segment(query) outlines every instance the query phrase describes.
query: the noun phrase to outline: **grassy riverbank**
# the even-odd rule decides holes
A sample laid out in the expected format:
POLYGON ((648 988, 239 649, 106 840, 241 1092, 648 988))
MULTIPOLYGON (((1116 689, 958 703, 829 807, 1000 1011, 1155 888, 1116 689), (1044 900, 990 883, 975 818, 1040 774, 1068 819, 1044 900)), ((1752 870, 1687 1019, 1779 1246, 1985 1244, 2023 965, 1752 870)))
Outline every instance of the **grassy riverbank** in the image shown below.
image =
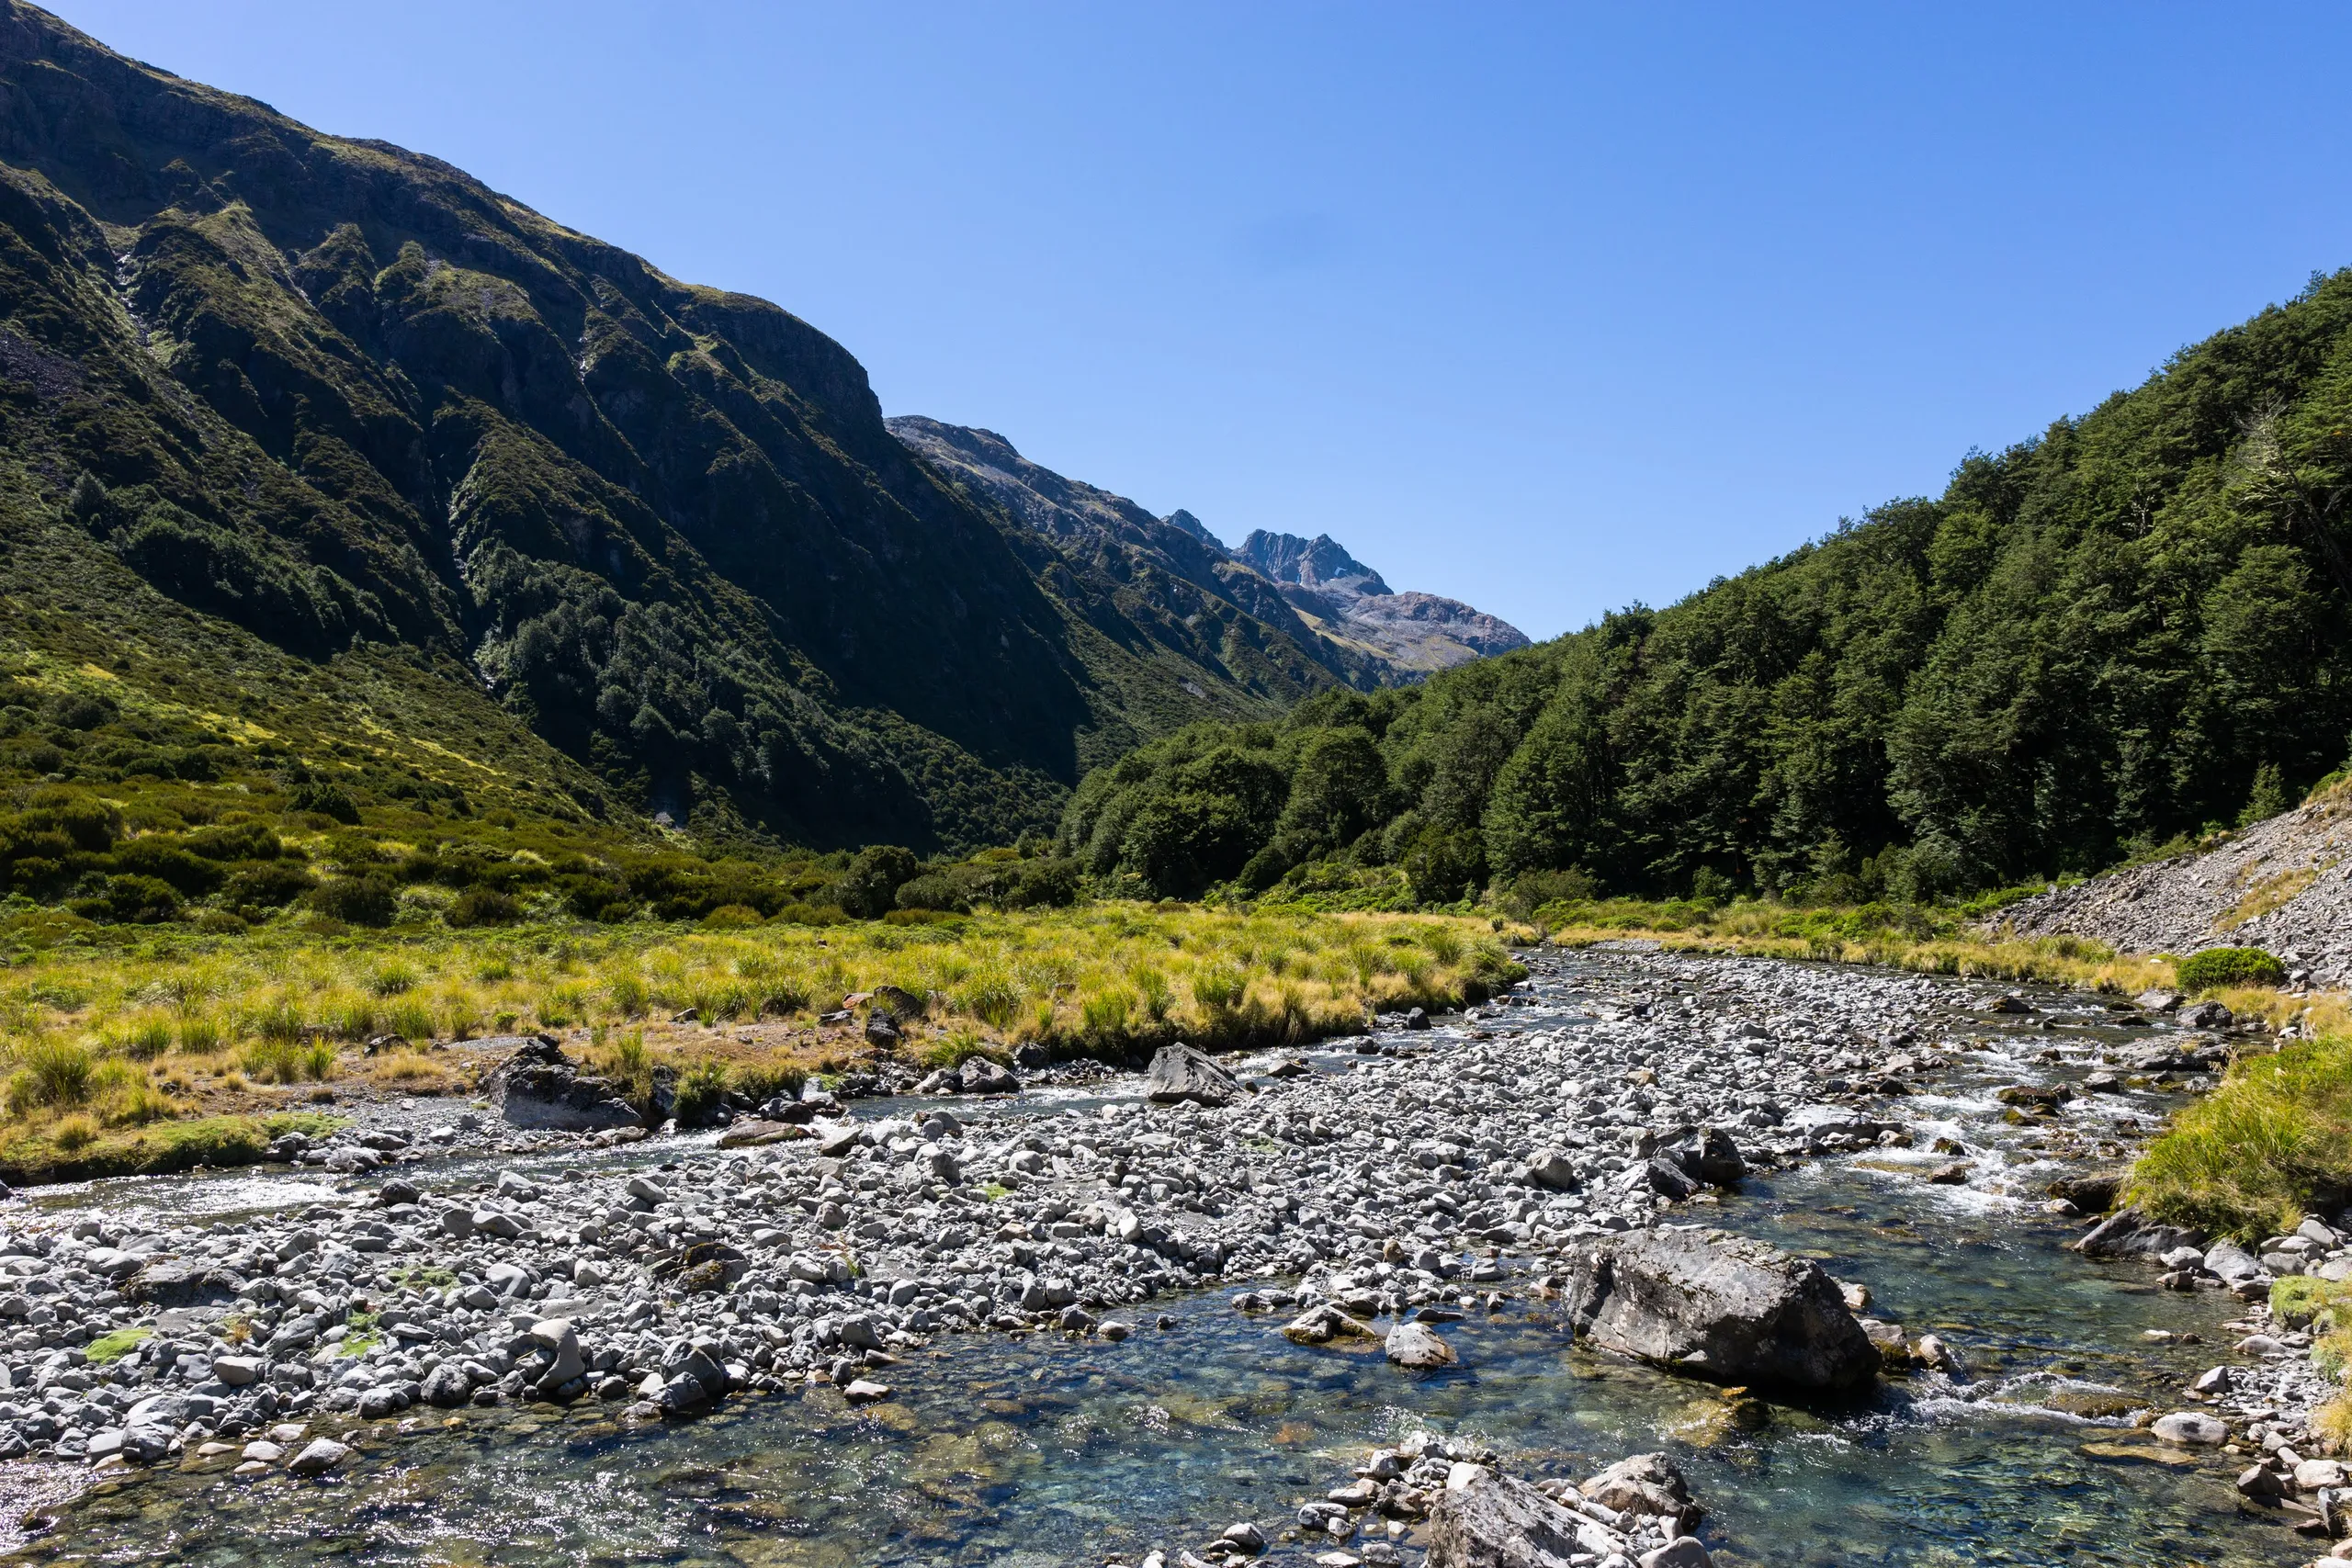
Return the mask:
POLYGON ((1377 1011, 1476 1001, 1520 975, 1492 919, 1444 916, 1334 915, 1104 903, 1074 909, 842 924, 546 926, 469 933, 310 935, 291 929, 219 938, 172 931, 132 947, 49 945, 0 973, 0 1051, 5 1051, 6 1121, 0 1122, 0 1178, 48 1180, 67 1170, 175 1168, 254 1157, 256 1118, 363 1095, 464 1092, 472 1076, 463 1042, 487 1034, 547 1030, 583 1036, 590 1056, 625 1080, 667 1064, 710 1088, 849 1071, 865 1047, 856 1031, 818 1022, 849 995, 893 986, 928 1002, 904 1049, 936 1065, 1036 1042, 1057 1053, 1127 1060, 1178 1037, 1216 1047, 1288 1043, 1361 1028, 1377 1011))
POLYGON ((1608 939, 1647 938, 1672 951, 1877 964, 1927 974, 2062 985, 2124 994, 2174 983, 2175 966, 2168 959, 2123 956, 2096 942, 2070 937, 1988 942, 1974 934, 1973 924, 1998 902, 1939 907, 1884 904, 1807 907, 1747 899, 1718 906, 1682 900, 1660 902, 1610 899, 1554 902, 1532 913, 1558 946, 1582 946, 1608 939))

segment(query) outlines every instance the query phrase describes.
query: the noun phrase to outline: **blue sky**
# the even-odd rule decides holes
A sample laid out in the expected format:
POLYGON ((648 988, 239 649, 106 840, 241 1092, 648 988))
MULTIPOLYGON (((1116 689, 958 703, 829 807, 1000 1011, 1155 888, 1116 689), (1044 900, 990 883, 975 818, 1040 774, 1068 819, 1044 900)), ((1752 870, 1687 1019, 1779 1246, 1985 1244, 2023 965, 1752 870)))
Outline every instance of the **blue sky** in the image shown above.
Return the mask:
POLYGON ((59 13, 123 52, 261 100, 328 131, 386 139, 452 162, 560 221, 642 253, 673 276, 767 296, 842 340, 867 367, 885 409, 995 428, 1036 460, 1165 511, 1185 506, 1230 541, 1257 527, 1333 536, 1399 585, 1458 595, 1547 637, 1634 599, 1662 604, 1893 496, 1935 492, 1969 447, 1999 448, 2145 377, 2177 348, 2297 293, 2312 271, 2352 264, 2346 161, 2352 9, 2310 6, 1628 6, 514 4, 413 0, 392 8, 288 0, 58 0, 59 13))

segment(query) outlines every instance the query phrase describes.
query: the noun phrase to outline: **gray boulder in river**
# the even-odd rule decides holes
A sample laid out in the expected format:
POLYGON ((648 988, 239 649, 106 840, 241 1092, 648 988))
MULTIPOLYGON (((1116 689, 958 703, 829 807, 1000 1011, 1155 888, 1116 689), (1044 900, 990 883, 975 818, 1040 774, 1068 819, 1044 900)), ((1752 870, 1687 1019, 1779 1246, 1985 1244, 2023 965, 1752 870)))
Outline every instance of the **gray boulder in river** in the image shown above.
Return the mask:
POLYGON ((620 1097, 615 1085, 603 1077, 581 1072, 551 1036, 542 1035, 484 1040, 485 1047, 512 1043, 514 1050, 489 1077, 485 1084, 486 1098, 507 1123, 520 1128, 570 1131, 598 1131, 640 1124, 639 1113, 620 1097))
POLYGON ((2157 1258, 2186 1246, 2202 1250, 2206 1238, 2201 1231, 2160 1224, 2132 1206, 2118 1210, 2071 1246, 2086 1256, 2108 1258, 2141 1257, 2157 1258))
POLYGON ((1618 1540, 1522 1479, 1487 1471, 1439 1494, 1431 1511, 1426 1562, 1429 1568, 1569 1568, 1569 1564, 1618 1554, 1618 1540))
POLYGON ((1763 1244, 1711 1231, 1662 1229, 1631 1232, 1594 1242, 1570 1257, 1565 1298, 1573 1332, 1592 1344, 1678 1371, 1723 1382, 1811 1392, 1844 1392, 1866 1387, 1875 1379, 1881 1358, 1833 1280, 1815 1264, 1763 1244))
POLYGON ((1239 1080, 1204 1054, 1181 1042, 1159 1049, 1149 1066, 1146 1088, 1150 1100, 1167 1105, 1188 1100, 1208 1107, 1221 1107, 1243 1097, 1246 1092, 1239 1080))

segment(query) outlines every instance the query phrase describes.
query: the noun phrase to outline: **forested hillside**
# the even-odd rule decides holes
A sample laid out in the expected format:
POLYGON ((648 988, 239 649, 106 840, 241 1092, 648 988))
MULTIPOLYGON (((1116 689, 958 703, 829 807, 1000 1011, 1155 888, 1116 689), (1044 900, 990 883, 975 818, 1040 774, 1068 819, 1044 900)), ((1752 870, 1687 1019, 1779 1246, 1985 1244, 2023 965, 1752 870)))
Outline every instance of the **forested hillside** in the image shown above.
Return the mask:
MULTIPOLYGON (((971 847, 1050 828, 1083 768, 1193 719, 1270 716, 1335 679, 1240 613, 1194 615, 959 494, 888 432, 862 367, 840 344, 767 301, 675 281, 644 260, 564 228, 430 156, 311 130, 260 105, 122 58, 30 5, 0 4, 0 657, 33 715, 74 694, 63 671, 95 661, 135 711, 182 708, 192 685, 287 750, 218 761, 216 772, 322 773, 365 807, 391 805, 364 758, 390 736, 417 778, 552 819, 596 818, 635 834, 665 812, 709 842, 971 847)), ((88 779, 72 727, 17 720, 33 752, 0 754, 0 780, 24 807, 41 785, 88 779)), ((254 736, 205 720, 206 745, 238 750, 254 736)))
POLYGON ((1921 897, 2105 865, 2209 826, 2277 810, 2345 759, 2351 723, 2352 271, 2180 353, 2144 384, 1996 455, 1969 454, 1939 498, 1891 502, 1804 548, 1656 611, 1634 606, 1561 640, 1443 673, 1411 690, 1317 695, 1280 723, 1193 726, 1091 775, 1070 804, 1062 837, 1099 874, 1181 896, 1237 878, 1245 887, 1340 888, 1393 878, 1425 900, 1532 876, 1557 887, 1659 895, 1754 889, 1800 896, 1921 897))

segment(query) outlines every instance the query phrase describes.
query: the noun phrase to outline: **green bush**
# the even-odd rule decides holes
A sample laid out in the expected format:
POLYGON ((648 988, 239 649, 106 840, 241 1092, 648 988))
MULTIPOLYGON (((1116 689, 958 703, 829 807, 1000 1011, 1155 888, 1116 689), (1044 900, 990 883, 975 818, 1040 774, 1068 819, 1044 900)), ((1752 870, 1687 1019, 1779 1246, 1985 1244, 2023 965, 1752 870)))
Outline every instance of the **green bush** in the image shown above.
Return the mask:
POLYGON ((2177 981, 2183 990, 2193 995, 2233 986, 2273 986, 2284 983, 2287 974, 2279 960, 2259 948, 2226 947, 2202 950, 2177 964, 2177 981))
POLYGON ((462 929, 497 926, 515 923, 523 919, 524 912, 518 901, 504 894, 487 888, 474 887, 460 895, 448 908, 444 918, 449 926, 462 929))
POLYGON ((739 1068, 734 1077, 735 1087, 756 1105, 781 1095, 788 1099, 798 1100, 808 1079, 807 1070, 797 1065, 754 1066, 739 1068))
POLYGON ((141 875, 119 875, 108 878, 102 897, 74 900, 71 910, 88 919, 123 923, 151 923, 171 919, 179 913, 179 897, 173 886, 156 878, 141 875))
POLYGON ((729 1069, 723 1062, 707 1059, 691 1065, 679 1077, 674 1091, 672 1112, 682 1128, 704 1124, 715 1116, 729 1088, 729 1069))
POLYGON ((353 877, 335 877, 324 882, 304 896, 304 902, 318 912, 348 924, 377 927, 390 925, 397 910, 394 888, 388 879, 374 875, 353 877))
POLYGON ((361 820, 358 807, 348 793, 334 784, 313 782, 308 782, 296 785, 288 795, 288 807, 294 811, 318 814, 346 825, 356 825, 361 820))
POLYGON ((224 891, 223 900, 233 907, 270 908, 281 908, 318 886, 317 879, 300 864, 276 862, 260 862, 244 865, 232 876, 224 891))

